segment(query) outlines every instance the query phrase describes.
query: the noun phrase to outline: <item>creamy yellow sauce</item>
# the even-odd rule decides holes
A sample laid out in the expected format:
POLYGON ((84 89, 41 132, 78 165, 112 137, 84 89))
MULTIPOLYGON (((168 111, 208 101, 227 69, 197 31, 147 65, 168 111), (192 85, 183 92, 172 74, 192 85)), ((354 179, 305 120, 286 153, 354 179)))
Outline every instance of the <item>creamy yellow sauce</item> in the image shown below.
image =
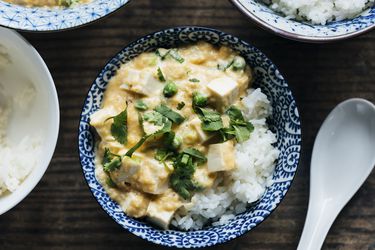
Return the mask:
POLYGON ((223 113, 227 107, 234 104, 241 107, 240 100, 246 93, 252 79, 251 69, 247 66, 240 70, 222 69, 217 65, 229 65, 234 58, 239 56, 233 51, 226 47, 215 47, 207 43, 201 42, 196 44, 182 47, 175 50, 185 60, 181 62, 169 56, 163 59, 154 52, 143 53, 121 67, 116 74, 110 81, 105 92, 101 109, 92 115, 90 123, 95 128, 100 139, 96 153, 96 176, 112 199, 118 202, 126 214, 136 218, 145 217, 163 228, 167 228, 172 217, 176 210, 190 201, 180 197, 169 185, 169 179, 174 170, 171 162, 162 163, 155 159, 155 152, 161 144, 158 137, 147 141, 133 154, 132 158, 123 157, 120 168, 108 173, 103 170, 102 160, 106 148, 114 154, 123 155, 142 138, 145 132, 159 129, 147 124, 142 126, 139 121, 139 113, 143 114, 152 110, 162 103, 186 118, 182 124, 173 124, 172 130, 181 141, 179 151, 192 146, 208 157, 208 162, 196 168, 193 178, 204 190, 211 187, 218 175, 235 168, 234 149, 235 141, 231 140, 220 144, 215 144, 210 133, 202 131, 200 119, 193 109, 192 100, 194 93, 198 92, 206 96, 211 107, 221 113, 224 126, 229 125, 229 118, 223 113), (125 110, 126 106, 128 133, 126 145, 121 144, 112 136, 110 119, 125 110), (163 92, 166 82, 161 81, 158 72, 159 68, 167 81, 172 81, 177 85, 178 91, 173 97, 164 97, 163 92), (138 111, 134 105, 137 100, 142 100, 149 108, 145 111, 138 111), (116 186, 108 185, 108 177, 112 180, 116 186), (186 105, 179 111, 178 107, 182 102, 186 105))
POLYGON ((47 7, 62 6, 67 7, 73 4, 84 3, 91 1, 92 0, 3 0, 5 1, 14 4, 27 6, 32 7, 47 7))

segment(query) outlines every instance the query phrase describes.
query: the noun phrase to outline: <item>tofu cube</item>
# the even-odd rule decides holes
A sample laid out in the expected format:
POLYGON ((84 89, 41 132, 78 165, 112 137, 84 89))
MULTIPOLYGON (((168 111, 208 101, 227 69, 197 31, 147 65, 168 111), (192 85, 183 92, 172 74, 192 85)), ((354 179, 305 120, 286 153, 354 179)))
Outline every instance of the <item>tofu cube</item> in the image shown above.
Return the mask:
POLYGON ((148 205, 149 207, 150 200, 143 194, 139 192, 135 191, 131 191, 124 194, 124 199, 121 199, 120 205, 123 211, 127 214, 136 218, 138 218, 146 216, 147 210, 148 205))
POLYGON ((180 208, 184 204, 180 200, 179 195, 170 189, 168 189, 165 193, 159 196, 154 200, 150 202, 146 213, 147 217, 151 222, 164 229, 168 229, 171 220, 176 210, 180 208))
POLYGON ((201 120, 197 117, 196 117, 189 122, 189 126, 196 132, 200 140, 200 142, 204 142, 208 140, 212 136, 208 134, 204 131, 202 129, 201 124, 201 120))
POLYGON ((129 183, 133 187, 146 193, 155 194, 160 194, 164 192, 168 189, 168 180, 170 173, 163 164, 156 160, 152 159, 139 159, 135 160, 128 157, 124 157, 123 159, 121 168, 110 173, 112 180, 116 183, 129 183))
POLYGON ((235 168, 235 151, 233 141, 228 141, 223 143, 217 144, 212 144, 209 146, 207 158, 207 163, 208 171, 210 172, 227 171, 231 170, 235 168))
POLYGON ((137 70, 130 70, 128 71, 134 73, 134 76, 130 77, 130 75, 125 79, 125 83, 120 86, 120 88, 129 91, 133 92, 150 97, 152 96, 159 95, 162 90, 164 86, 164 84, 157 79, 156 78, 151 72, 142 72, 142 73, 137 70))
POLYGON ((216 105, 218 109, 222 110, 226 107, 233 103, 238 98, 239 94, 239 89, 238 84, 236 81, 229 77, 222 77, 212 80, 209 84, 208 82, 207 87, 210 92, 215 100, 216 105))

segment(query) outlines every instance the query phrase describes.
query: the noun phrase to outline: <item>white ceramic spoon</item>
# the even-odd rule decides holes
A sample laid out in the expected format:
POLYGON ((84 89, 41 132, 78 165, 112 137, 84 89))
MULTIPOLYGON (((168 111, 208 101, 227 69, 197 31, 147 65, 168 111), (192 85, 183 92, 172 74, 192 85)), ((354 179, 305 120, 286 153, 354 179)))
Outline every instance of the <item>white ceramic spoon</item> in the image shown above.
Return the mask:
POLYGON ((316 138, 313 150, 311 164, 310 194, 308 210, 307 216, 301 239, 298 246, 298 250, 317 250, 321 249, 325 238, 332 224, 339 213, 346 204, 357 191, 369 175, 375 164, 375 106, 371 103, 363 99, 350 99, 339 104, 328 116, 324 122, 316 138))

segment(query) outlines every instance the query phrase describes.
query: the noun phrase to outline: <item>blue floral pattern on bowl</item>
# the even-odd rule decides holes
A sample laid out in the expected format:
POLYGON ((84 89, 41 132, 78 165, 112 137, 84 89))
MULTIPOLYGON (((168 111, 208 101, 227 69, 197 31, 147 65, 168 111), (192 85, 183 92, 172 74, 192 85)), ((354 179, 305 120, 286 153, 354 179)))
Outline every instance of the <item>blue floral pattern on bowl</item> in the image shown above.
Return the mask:
POLYGON ((301 131, 299 115, 296 104, 288 85, 275 66, 262 52, 245 42, 231 35, 216 30, 199 27, 179 27, 165 30, 148 35, 130 44, 109 61, 92 85, 86 98, 81 116, 79 130, 79 153, 84 176, 92 193, 104 210, 121 226, 139 237, 161 245, 179 247, 191 248, 211 246, 231 240, 249 231, 266 219, 282 200, 289 188, 296 172, 300 156, 301 144, 301 131), (89 125, 89 116, 100 108, 104 92, 109 81, 122 64, 134 58, 143 52, 152 50, 158 47, 174 47, 184 44, 194 43, 202 40, 217 45, 224 45, 232 48, 243 56, 254 70, 255 86, 260 87, 270 100, 274 111, 269 121, 271 129, 277 133, 277 148, 281 151, 273 177, 274 182, 266 191, 263 197, 253 206, 243 213, 238 215, 226 225, 208 227, 201 230, 187 232, 172 230, 160 230, 144 222, 129 217, 124 213, 116 202, 112 201, 98 182, 94 172, 95 168, 94 137, 89 125))
POLYGON ((314 42, 323 42, 343 39, 358 35, 375 27, 375 6, 366 10, 358 16, 352 19, 331 22, 326 25, 316 25, 306 22, 301 22, 285 18, 281 14, 277 13, 264 4, 261 0, 232 0, 233 3, 243 12, 254 21, 262 27, 281 36, 295 40, 314 42))
POLYGON ((130 0, 92 0, 92 2, 85 4, 79 4, 73 7, 67 8, 48 8, 26 7, 5 2, 0 0, 0 25, 16 29, 28 31, 52 31, 68 29, 86 24, 101 18, 113 12, 126 4, 130 0))

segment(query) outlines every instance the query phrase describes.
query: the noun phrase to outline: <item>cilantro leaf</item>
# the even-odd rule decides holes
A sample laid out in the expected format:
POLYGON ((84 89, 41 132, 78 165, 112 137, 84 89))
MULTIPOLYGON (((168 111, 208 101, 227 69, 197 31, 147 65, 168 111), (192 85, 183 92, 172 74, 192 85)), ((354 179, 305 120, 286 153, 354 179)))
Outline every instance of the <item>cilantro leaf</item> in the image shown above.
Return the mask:
POLYGON ((186 153, 182 152, 177 157, 173 165, 174 167, 174 171, 170 177, 170 182, 171 188, 179 194, 182 198, 186 199, 191 198, 192 192, 200 190, 200 186, 196 184, 193 180, 193 176, 195 171, 195 165, 193 159, 193 157, 186 153))
POLYGON ((148 109, 147 105, 140 99, 136 100, 136 101, 134 105, 135 108, 139 110, 144 111, 148 109))
POLYGON ((163 125, 163 115, 155 111, 150 111, 143 114, 143 120, 147 121, 148 122, 152 123, 157 126, 159 126, 163 125))
POLYGON ((115 170, 121 167, 121 163, 122 159, 121 156, 114 154, 107 148, 105 148, 105 150, 103 158, 103 163, 102 161, 104 171, 106 172, 110 172, 115 170))
POLYGON ((218 131, 223 128, 223 124, 221 116, 219 112, 206 108, 201 108, 197 107, 197 110, 201 112, 200 113, 199 116, 202 122, 201 126, 203 131, 218 131))
POLYGON ((147 134, 142 137, 135 145, 126 152, 125 156, 132 157, 133 153, 145 143, 150 137, 155 136, 162 135, 166 133, 171 132, 172 124, 173 123, 166 118, 163 120, 164 127, 152 134, 147 134))
POLYGON ((127 108, 129 107, 126 107, 126 109, 116 116, 108 118, 107 120, 112 119, 113 119, 113 122, 111 126, 111 133, 115 140, 122 144, 126 144, 127 142, 127 108))
POLYGON ((201 162, 206 162, 207 160, 207 159, 203 153, 196 149, 192 148, 187 148, 183 150, 183 153, 187 154, 193 157, 194 157, 201 162))
POLYGON ((180 124, 186 119, 178 113, 174 111, 165 105, 164 104, 160 104, 162 105, 157 106, 154 110, 164 116, 171 120, 173 122, 177 124, 180 124))
POLYGON ((230 126, 229 128, 225 128, 221 130, 222 136, 224 141, 230 139, 231 139, 234 135, 237 141, 237 142, 241 142, 245 141, 249 139, 252 131, 254 130, 254 126, 249 122, 245 120, 242 113, 240 109, 233 105, 226 110, 226 114, 230 117, 230 126))
POLYGON ((244 118, 240 109, 233 105, 231 106, 227 109, 225 113, 227 114, 232 121, 244 121, 244 118))

